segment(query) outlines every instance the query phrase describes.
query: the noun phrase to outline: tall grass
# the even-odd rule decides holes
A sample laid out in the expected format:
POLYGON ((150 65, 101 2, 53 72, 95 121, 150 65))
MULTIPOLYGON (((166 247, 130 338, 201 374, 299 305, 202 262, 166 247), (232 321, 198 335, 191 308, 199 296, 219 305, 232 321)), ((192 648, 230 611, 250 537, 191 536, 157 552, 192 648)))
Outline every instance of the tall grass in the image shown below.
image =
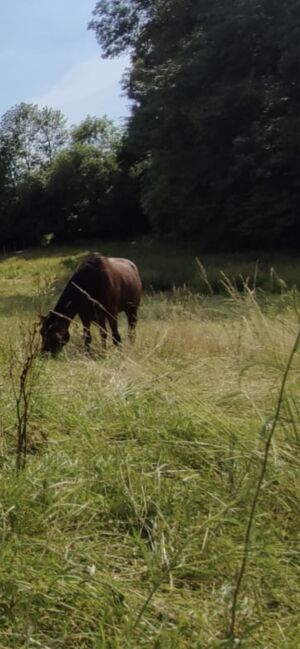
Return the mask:
MULTIPOLYGON (((234 635, 228 636, 234 592, 245 549, 245 534, 284 373, 298 329, 298 295, 282 285, 277 296, 254 287, 245 279, 243 292, 227 267, 219 278, 223 293, 216 294, 209 268, 205 268, 214 295, 180 284, 168 292, 148 292, 143 299, 135 346, 116 351, 111 345, 106 358, 100 358, 97 330, 93 338, 94 356, 90 359, 84 354, 80 327, 74 322, 71 341, 57 360, 36 361, 36 377, 31 394, 31 415, 28 424, 28 455, 24 472, 15 473, 16 407, 9 375, 12 347, 17 359, 23 353, 19 318, 29 325, 36 318, 37 308, 47 308, 84 250, 71 249, 47 257, 19 259, 12 279, 14 262, 11 258, 0 264, 0 284, 6 297, 0 312, 1 391, 0 398, 1 521, 0 526, 0 647, 135 649, 140 647, 170 649, 234 646, 295 649, 300 641, 299 536, 299 387, 300 359, 296 352, 286 384, 252 526, 246 566, 237 601, 234 635)), ((141 257, 143 275, 150 276, 149 258, 141 257)), ((170 259, 165 254, 166 278, 170 259)))

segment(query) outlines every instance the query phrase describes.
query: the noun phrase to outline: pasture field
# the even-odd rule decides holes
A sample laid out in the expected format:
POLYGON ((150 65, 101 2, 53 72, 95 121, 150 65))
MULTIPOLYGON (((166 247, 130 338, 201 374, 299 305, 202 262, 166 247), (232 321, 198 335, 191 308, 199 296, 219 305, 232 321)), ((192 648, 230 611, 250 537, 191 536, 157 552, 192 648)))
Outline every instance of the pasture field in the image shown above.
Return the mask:
POLYGON ((197 251, 144 240, 126 244, 96 242, 94 248, 119 256, 129 256, 139 264, 146 288, 141 307, 135 347, 130 348, 125 338, 126 324, 122 319, 124 342, 121 352, 110 346, 105 357, 101 356, 98 332, 94 329, 92 358, 84 354, 79 322, 72 325, 71 341, 57 360, 36 358, 28 376, 28 450, 25 469, 16 472, 18 386, 28 351, 28 333, 40 312, 52 307, 64 283, 88 247, 36 250, 0 260, 0 545, 0 648, 85 649, 201 649, 223 647, 296 649, 300 644, 300 354, 296 351, 289 369, 288 361, 300 327, 299 261, 282 258, 257 260, 257 256, 207 257, 196 262, 197 251), (256 505, 251 526, 249 522, 254 497, 256 505), (231 612, 235 593, 236 597, 234 625, 231 612))

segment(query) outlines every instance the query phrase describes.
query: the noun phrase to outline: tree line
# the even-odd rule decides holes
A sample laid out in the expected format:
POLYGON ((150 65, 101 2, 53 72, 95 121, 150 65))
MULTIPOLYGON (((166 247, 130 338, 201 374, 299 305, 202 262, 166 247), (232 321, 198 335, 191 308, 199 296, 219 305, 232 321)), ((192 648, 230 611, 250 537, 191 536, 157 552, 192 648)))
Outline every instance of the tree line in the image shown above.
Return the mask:
POLYGON ((22 103, 5 112, 0 121, 0 240, 2 244, 10 246, 14 243, 18 246, 38 245, 53 239, 59 242, 95 236, 127 236, 147 230, 147 218, 141 209, 139 182, 129 153, 126 147, 126 133, 106 117, 99 118, 87 116, 80 124, 68 128, 66 119, 61 111, 46 107, 42 109, 35 105, 22 103))
POLYGON ((113 57, 128 52, 131 63, 122 83, 133 108, 126 127, 121 130, 105 118, 87 118, 80 125, 67 129, 65 118, 59 111, 23 104, 8 111, 0 120, 0 239, 4 241, 16 237, 35 244, 46 233, 54 233, 57 240, 100 235, 125 236, 150 230, 180 236, 197 236, 207 248, 297 247, 299 233, 300 75, 300 0, 128 0, 98 0, 89 27, 95 34, 104 56, 113 57))

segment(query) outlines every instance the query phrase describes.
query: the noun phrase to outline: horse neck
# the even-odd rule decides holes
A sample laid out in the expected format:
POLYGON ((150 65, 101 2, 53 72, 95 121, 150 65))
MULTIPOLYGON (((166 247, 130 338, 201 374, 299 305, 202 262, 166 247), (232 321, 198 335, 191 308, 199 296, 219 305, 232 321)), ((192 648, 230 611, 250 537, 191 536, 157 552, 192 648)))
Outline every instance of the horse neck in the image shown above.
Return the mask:
POLYGON ((76 299, 74 299, 74 287, 70 281, 66 286, 52 311, 56 314, 66 317, 67 320, 71 322, 78 312, 78 307, 76 299))

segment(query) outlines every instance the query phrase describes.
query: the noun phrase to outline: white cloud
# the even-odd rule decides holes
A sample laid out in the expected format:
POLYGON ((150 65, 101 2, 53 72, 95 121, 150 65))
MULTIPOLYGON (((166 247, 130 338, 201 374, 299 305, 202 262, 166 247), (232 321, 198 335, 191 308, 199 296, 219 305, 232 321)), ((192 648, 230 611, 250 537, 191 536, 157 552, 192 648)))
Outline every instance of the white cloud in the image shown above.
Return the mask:
POLYGON ((76 123, 89 114, 101 115, 105 113, 113 119, 118 119, 126 116, 128 112, 125 98, 121 96, 122 92, 120 81, 125 68, 128 63, 128 59, 124 57, 113 60, 105 60, 96 55, 71 68, 57 84, 41 95, 30 99, 30 103, 34 103, 40 106, 47 106, 60 109, 71 121, 76 123))

